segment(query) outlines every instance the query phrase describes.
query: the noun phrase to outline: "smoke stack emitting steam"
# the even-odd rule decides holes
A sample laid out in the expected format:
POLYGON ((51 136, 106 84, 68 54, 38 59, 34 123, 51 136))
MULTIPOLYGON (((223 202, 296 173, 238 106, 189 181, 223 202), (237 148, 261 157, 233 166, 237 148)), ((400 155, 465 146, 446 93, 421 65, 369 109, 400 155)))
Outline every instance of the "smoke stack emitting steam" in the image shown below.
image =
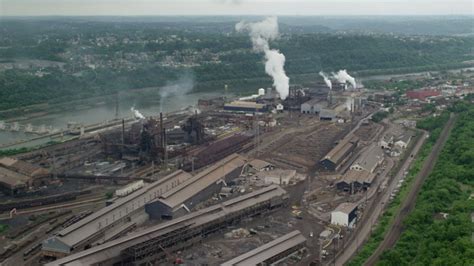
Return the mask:
POLYGON ((266 73, 272 77, 274 86, 280 95, 281 100, 285 100, 289 93, 289 79, 284 70, 285 56, 277 50, 269 48, 269 41, 277 38, 279 34, 277 18, 275 17, 268 17, 261 22, 250 23, 243 21, 239 22, 235 26, 236 31, 240 32, 245 31, 249 32, 252 42, 254 50, 258 52, 264 52, 266 60, 265 67, 266 73))
POLYGON ((133 114, 135 119, 140 120, 145 119, 145 116, 133 107, 132 106, 131 110, 133 114))
POLYGON ((332 90, 332 83, 328 76, 323 72, 321 71, 320 70, 319 75, 324 78, 324 81, 330 90, 332 90))
POLYGON ((349 82, 355 90, 356 86, 356 83, 355 78, 354 78, 348 74, 346 70, 344 69, 345 70, 340 70, 336 73, 332 72, 332 77, 333 77, 342 83, 346 83, 349 82))

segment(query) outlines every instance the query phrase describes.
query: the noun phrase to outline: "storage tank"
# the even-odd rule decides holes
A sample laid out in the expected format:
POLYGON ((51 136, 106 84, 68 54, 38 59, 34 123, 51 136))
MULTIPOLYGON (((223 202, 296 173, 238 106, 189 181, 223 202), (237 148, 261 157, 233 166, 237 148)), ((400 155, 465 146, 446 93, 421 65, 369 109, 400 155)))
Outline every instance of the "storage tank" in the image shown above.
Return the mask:
POLYGON ((258 91, 258 95, 261 96, 265 95, 265 89, 264 88, 260 88, 258 91))

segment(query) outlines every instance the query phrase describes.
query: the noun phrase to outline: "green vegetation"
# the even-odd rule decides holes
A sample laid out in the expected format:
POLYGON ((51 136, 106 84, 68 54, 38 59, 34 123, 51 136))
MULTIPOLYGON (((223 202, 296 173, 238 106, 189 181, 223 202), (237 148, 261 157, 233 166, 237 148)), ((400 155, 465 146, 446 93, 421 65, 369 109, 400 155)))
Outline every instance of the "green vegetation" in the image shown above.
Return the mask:
POLYGON ((474 229, 474 225, 471 221, 471 214, 474 210, 472 195, 474 191, 474 145, 474 122, 472 118, 474 114, 474 108, 472 104, 467 111, 461 113, 433 171, 424 184, 417 200, 416 207, 404 222, 405 229, 395 247, 383 254, 378 264, 385 265, 474 265, 474 244, 471 239, 471 235, 474 229))
POLYGON ((112 191, 108 191, 107 193, 106 191, 105 197, 106 195, 106 199, 111 199, 113 197, 114 193, 112 191))
MULTIPOLYGON (((178 79, 184 73, 192 73, 195 80, 194 91, 213 91, 222 89, 226 83, 230 91, 236 93, 252 91, 259 87, 271 87, 272 81, 265 73, 263 55, 252 51, 250 38, 245 34, 236 33, 233 28, 236 22, 231 19, 211 22, 200 19, 169 18, 167 22, 159 19, 141 22, 121 21, 85 21, 81 19, 57 19, 47 20, 4 20, 0 26, 1 35, 0 40, 0 60, 5 63, 21 60, 30 67, 0 70, 0 110, 42 103, 55 103, 113 94, 120 91, 149 87, 159 87, 178 79), (38 59, 52 60, 56 62, 31 62, 38 59)), ((315 32, 310 19, 302 19, 299 23, 290 18, 281 18, 291 24, 286 26, 283 21, 281 38, 272 42, 271 46, 282 51, 286 58, 285 69, 292 83, 311 83, 320 78, 317 74, 321 69, 328 72, 344 69, 357 76, 390 73, 403 73, 427 70, 437 70, 468 66, 465 62, 473 59, 474 36, 450 36, 446 37, 390 35, 378 33, 372 34, 349 33, 341 34, 325 29, 315 32)), ((404 89, 417 87, 416 81, 405 81, 394 85, 404 89)), ((366 86, 370 88, 385 84, 373 84, 369 82, 366 86)))
MULTIPOLYGON (((430 137, 426 140, 409 170, 404 182, 399 192, 389 204, 388 207, 380 219, 378 224, 368 240, 364 245, 361 250, 349 263, 350 266, 362 265, 373 253, 382 241, 389 227, 393 222, 395 218, 394 214, 398 212, 401 202, 405 199, 414 180, 414 179, 420 170, 425 160, 428 156, 432 148, 439 136, 443 127, 449 118, 449 114, 446 112, 441 115, 436 117, 430 117, 420 121, 416 124, 418 128, 430 131, 430 137)), ((406 157, 406 153, 403 155, 406 157)))
POLYGON ((28 152, 32 150, 32 149, 24 147, 24 148, 13 149, 1 150, 0 151, 0 157, 7 156, 11 156, 19 154, 28 152))
POLYGON ((377 123, 382 121, 382 120, 388 116, 389 112, 381 111, 379 111, 372 115, 372 116, 371 120, 377 123))
POLYGON ((0 224, 0 234, 6 232, 8 229, 8 225, 2 224, 0 224))

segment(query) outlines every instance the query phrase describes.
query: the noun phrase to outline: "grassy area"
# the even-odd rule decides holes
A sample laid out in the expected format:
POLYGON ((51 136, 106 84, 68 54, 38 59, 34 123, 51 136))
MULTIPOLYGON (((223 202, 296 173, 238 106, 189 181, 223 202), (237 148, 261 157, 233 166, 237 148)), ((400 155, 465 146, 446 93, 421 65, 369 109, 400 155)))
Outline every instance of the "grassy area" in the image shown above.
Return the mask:
POLYGON ((8 225, 2 224, 0 224, 0 234, 6 232, 8 229, 8 225))
MULTIPOLYGON (((400 208, 401 204, 407 196, 410 188, 416 176, 421 169, 425 160, 430 153, 440 134, 443 127, 440 127, 432 130, 429 137, 423 145, 420 150, 417 157, 411 165, 404 182, 400 189, 400 191, 390 203, 380 219, 375 229, 372 233, 368 241, 364 245, 357 255, 347 264, 351 266, 362 265, 369 258, 380 244, 395 218, 394 214, 396 214, 400 208)), ((447 113, 436 119, 436 124, 444 126, 448 119, 448 115, 447 113)), ((405 158, 409 153, 404 153, 405 158)), ((429 120, 433 120, 433 118, 428 118, 429 120)), ((395 174, 395 171, 390 174, 395 174)), ((427 123, 423 122, 422 125, 427 123)))

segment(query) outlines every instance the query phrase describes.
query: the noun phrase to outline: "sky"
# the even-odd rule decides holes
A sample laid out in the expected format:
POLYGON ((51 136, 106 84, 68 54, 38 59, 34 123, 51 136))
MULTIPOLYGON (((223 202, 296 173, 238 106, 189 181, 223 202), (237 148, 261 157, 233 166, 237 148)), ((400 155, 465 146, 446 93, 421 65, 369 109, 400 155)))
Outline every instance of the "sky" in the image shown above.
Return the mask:
POLYGON ((0 0, 0 16, 42 16, 49 15, 72 16, 130 16, 153 15, 163 16, 168 15, 474 15, 474 0, 336 0, 211 0, 75 0, 0 0))

